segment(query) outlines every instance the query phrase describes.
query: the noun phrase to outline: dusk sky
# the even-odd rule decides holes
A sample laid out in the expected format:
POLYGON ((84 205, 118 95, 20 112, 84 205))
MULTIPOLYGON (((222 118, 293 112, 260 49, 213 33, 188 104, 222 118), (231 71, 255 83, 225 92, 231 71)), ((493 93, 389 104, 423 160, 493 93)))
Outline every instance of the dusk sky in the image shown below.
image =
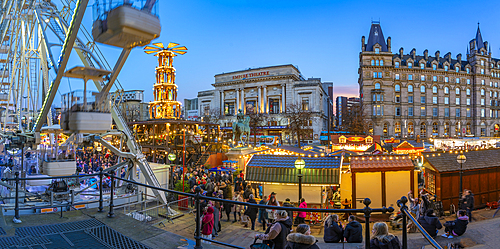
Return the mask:
MULTIPOLYGON (((459 1, 299 1, 196 0, 170 1, 160 0, 159 5, 162 33, 154 42, 175 42, 188 47, 188 53, 175 58, 176 82, 179 87, 178 100, 182 102, 184 98, 195 98, 198 91, 212 89, 215 74, 252 68, 286 64, 292 64, 297 66, 305 78, 318 77, 325 82, 334 82, 334 95, 358 96, 358 64, 362 36, 368 36, 372 20, 380 21, 385 38, 391 35, 393 53, 403 46, 405 55, 414 47, 420 55, 426 48, 432 56, 437 49, 443 55, 450 51, 454 59, 458 53, 466 54, 466 47, 469 41, 474 38, 479 21, 484 40, 490 43, 494 58, 500 57, 500 21, 497 17, 500 3, 496 1, 487 2, 459 1)), ((155 75, 156 58, 143 52, 143 48, 134 48, 118 79, 125 89, 145 89, 145 101, 153 100, 152 91, 155 75)), ((100 45, 112 66, 120 53, 119 49, 104 45, 100 45)), ((92 10, 89 6, 85 18, 84 24, 89 30, 92 22, 92 10)), ((64 93, 67 86, 63 83, 59 92, 64 93)), ((73 90, 80 87, 72 83, 73 90)))

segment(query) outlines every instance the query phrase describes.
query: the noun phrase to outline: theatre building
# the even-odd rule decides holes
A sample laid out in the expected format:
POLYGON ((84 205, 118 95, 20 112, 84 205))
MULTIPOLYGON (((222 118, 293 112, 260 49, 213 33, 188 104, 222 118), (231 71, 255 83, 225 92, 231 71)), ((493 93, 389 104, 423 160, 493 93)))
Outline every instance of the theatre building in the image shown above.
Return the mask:
POLYGON ((222 129, 228 134, 232 133, 232 123, 236 121, 236 114, 240 108, 244 114, 258 113, 266 116, 265 120, 257 131, 257 135, 276 136, 280 143, 295 143, 296 139, 286 131, 288 120, 284 115, 288 105, 294 104, 299 105, 302 109, 312 111, 314 115, 309 127, 309 132, 301 140, 310 143, 319 142, 320 132, 328 130, 329 118, 332 114, 333 104, 328 94, 328 90, 334 83, 321 82, 321 78, 313 78, 305 79, 297 67, 290 64, 257 68, 219 74, 215 75, 215 83, 211 84, 216 89, 198 92, 198 102, 201 117, 216 116, 222 129))

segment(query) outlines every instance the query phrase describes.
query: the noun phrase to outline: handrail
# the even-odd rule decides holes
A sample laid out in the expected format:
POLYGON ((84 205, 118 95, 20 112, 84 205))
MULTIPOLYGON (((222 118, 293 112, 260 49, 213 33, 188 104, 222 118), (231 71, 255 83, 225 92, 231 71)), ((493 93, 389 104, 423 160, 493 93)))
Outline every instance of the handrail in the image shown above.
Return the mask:
POLYGON ((409 201, 408 200, 406 196, 404 196, 399 200, 397 201, 397 205, 399 206, 401 211, 403 215, 403 249, 407 249, 407 239, 406 218, 409 217, 409 218, 417 228, 424 237, 431 245, 432 246, 437 249, 443 249, 443 247, 436 242, 418 222, 408 210, 408 208, 405 204, 409 201))

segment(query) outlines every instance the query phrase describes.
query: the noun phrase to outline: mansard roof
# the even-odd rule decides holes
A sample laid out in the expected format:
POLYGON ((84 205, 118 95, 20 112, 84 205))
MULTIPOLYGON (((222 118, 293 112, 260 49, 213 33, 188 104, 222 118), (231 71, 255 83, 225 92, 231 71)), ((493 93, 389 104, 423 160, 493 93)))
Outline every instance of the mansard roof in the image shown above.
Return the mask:
POLYGON ((368 40, 366 47, 366 51, 373 51, 373 46, 378 43, 381 47, 380 51, 383 52, 388 52, 388 50, 386 42, 384 38, 380 24, 381 23, 375 22, 373 22, 371 26, 370 32, 368 40))
MULTIPOLYGON (((415 56, 414 60, 412 55, 403 55, 403 59, 399 54, 394 54, 393 59, 400 58, 401 60, 402 65, 406 65, 407 61, 407 60, 411 59, 415 62, 419 62, 422 60, 426 61, 426 68, 427 67, 431 67, 432 64, 435 60, 438 64, 438 68, 443 68, 443 64, 448 61, 448 59, 441 57, 439 57, 439 62, 436 57, 432 56, 428 56, 428 57, 427 61, 424 56, 415 56)), ((455 64, 460 61, 453 59, 448 63, 450 63, 450 69, 454 69, 455 68, 455 64)), ((468 63, 469 65, 468 61, 463 61, 463 60, 460 62, 461 66, 461 70, 463 70, 468 63)), ((414 66, 418 66, 420 65, 416 65, 414 66)))

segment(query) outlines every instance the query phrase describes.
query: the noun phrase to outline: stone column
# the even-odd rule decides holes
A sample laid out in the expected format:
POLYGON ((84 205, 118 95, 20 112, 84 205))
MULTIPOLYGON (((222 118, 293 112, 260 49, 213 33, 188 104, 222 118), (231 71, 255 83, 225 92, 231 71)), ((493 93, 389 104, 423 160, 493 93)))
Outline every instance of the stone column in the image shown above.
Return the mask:
POLYGON ((262 87, 265 89, 263 89, 264 93, 263 95, 264 101, 263 99, 264 109, 264 113, 266 113, 267 115, 268 111, 267 98, 267 88, 266 86, 262 87))
POLYGON ((281 98, 281 113, 287 112, 286 111, 286 106, 285 101, 286 97, 285 92, 285 84, 282 84, 281 87, 282 87, 281 98))
POLYGON ((238 89, 236 89, 236 100, 235 111, 235 115, 239 114, 238 113, 239 106, 240 104, 240 90, 238 89))
POLYGON ((256 109, 257 113, 261 113, 261 87, 257 87, 257 102, 256 109))
POLYGON ((243 114, 246 114, 245 101, 245 91, 244 87, 241 91, 241 108, 243 112, 243 114))

